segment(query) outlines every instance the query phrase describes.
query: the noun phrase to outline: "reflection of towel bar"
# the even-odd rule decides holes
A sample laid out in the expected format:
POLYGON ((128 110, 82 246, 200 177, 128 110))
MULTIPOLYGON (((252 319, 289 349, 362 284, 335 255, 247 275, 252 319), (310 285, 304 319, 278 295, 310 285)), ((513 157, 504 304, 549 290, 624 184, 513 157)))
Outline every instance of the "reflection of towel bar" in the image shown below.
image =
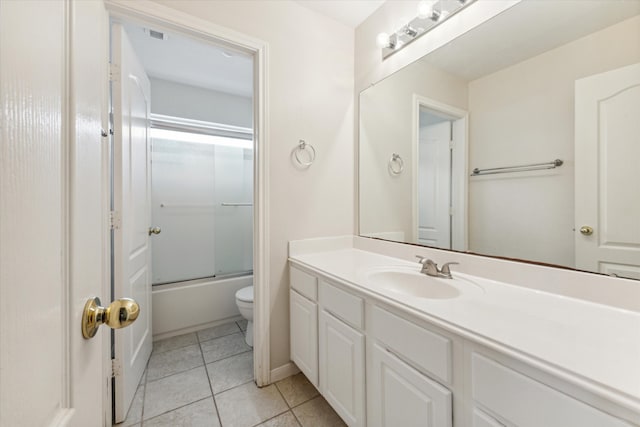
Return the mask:
POLYGON ((233 206, 253 206, 253 203, 227 203, 223 202, 222 204, 221 202, 221 206, 226 206, 224 207, 233 206))
POLYGON ((176 204, 160 203, 160 207, 163 208, 179 208, 177 207, 183 208, 181 207, 190 208, 211 208, 215 206, 214 204, 176 204))
POLYGON ((563 160, 557 159, 551 162, 515 166, 503 167, 482 169, 476 168, 472 171, 472 176, 516 172, 533 171, 537 170, 552 169, 563 165, 563 160))

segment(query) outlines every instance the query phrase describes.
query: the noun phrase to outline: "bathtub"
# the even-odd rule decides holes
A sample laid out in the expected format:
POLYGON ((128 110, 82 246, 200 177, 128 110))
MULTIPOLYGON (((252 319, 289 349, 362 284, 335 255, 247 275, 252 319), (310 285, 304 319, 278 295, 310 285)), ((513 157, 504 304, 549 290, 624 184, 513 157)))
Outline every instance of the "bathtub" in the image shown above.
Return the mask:
POLYGON ((153 286, 152 293, 152 324, 154 341, 215 326, 229 322, 242 319, 235 302, 235 294, 237 290, 253 284, 253 275, 247 274, 233 277, 211 278, 153 286))

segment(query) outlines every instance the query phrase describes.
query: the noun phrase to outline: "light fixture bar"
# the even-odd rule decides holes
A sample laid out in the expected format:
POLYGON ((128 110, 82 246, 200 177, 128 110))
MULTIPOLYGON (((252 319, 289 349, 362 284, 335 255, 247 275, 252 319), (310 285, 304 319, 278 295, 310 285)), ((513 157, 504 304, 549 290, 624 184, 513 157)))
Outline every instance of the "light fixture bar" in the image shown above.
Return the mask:
POLYGON ((477 0, 447 0, 429 1, 423 0, 418 6, 418 15, 410 21, 391 34, 383 33, 378 34, 377 41, 378 46, 382 48, 382 57, 385 59, 408 45, 412 42, 433 29, 476 1, 477 0))

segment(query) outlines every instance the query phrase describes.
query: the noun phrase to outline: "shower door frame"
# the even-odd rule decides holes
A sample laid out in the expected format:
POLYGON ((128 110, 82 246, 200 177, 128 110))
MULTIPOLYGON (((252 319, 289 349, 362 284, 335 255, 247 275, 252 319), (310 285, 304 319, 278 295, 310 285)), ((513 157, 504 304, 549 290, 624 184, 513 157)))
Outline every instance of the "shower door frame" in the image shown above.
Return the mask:
POLYGON ((268 43, 204 20, 147 0, 139 0, 135 2, 119 0, 103 0, 111 18, 124 21, 131 21, 186 35, 203 42, 224 46, 250 54, 253 58, 253 77, 254 149, 254 186, 253 193, 254 215, 253 263, 254 289, 254 380, 260 388, 271 383, 270 354, 270 326, 269 311, 270 301, 268 289, 269 270, 268 189, 268 124, 266 119, 268 43))

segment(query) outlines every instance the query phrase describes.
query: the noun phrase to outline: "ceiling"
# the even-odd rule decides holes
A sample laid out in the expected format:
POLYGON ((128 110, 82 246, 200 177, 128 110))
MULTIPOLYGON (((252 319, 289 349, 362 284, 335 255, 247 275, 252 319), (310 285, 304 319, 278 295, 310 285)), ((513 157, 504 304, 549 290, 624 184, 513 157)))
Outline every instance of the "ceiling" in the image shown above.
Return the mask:
POLYGON ((346 25, 351 28, 355 28, 360 24, 384 3, 386 0, 295 0, 300 5, 336 20, 346 25))
POLYGON ((150 77, 156 78, 245 97, 251 97, 253 85, 253 61, 251 56, 175 34, 166 34, 166 39, 162 40, 151 37, 148 29, 132 24, 124 24, 125 29, 140 61, 150 77))
MULTIPOLYGON (((124 24, 125 29, 135 50, 147 73, 150 77, 251 98, 253 85, 253 63, 251 56, 179 35, 165 33, 165 39, 158 39, 150 36, 150 29, 131 24, 124 24)), ((357 26, 383 4, 385 0, 295 0, 299 5, 336 20, 352 28, 357 26)))
POLYGON ((640 1, 584 0, 542 1, 525 1, 517 4, 484 24, 461 36, 444 46, 424 57, 423 61, 460 77, 467 81, 471 81, 562 45, 637 15, 640 13, 640 1))

